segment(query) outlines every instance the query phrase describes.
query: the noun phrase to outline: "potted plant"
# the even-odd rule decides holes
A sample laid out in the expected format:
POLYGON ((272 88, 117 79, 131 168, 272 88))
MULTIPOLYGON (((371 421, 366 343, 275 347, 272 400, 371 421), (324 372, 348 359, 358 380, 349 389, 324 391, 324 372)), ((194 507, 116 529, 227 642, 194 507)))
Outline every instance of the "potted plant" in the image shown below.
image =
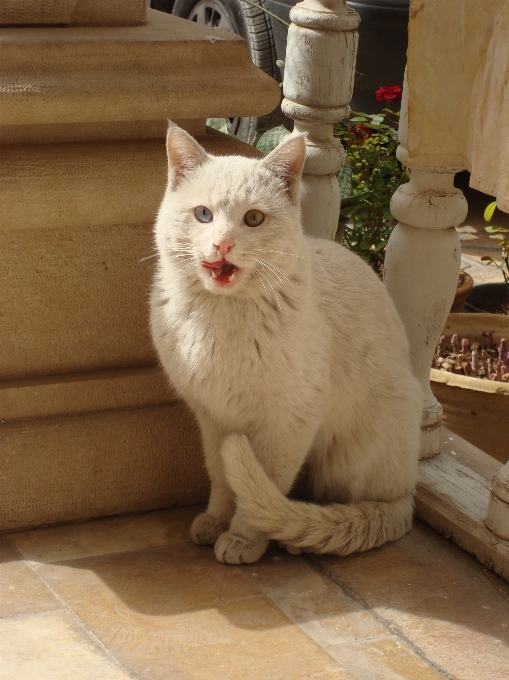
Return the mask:
MULTIPOLYGON (((396 125, 400 113, 386 107, 381 114, 368 114, 355 112, 352 117, 335 126, 334 134, 344 146, 348 163, 351 170, 351 192, 342 201, 342 216, 348 215, 349 219, 342 235, 342 244, 362 256, 381 276, 386 246, 391 232, 396 223, 390 209, 391 198, 397 187, 408 179, 407 172, 396 157, 397 139, 397 130, 396 125)), ((379 88, 376 99, 390 103, 401 98, 401 89, 397 86, 379 88)))
MULTIPOLYGON (((500 243, 501 251, 501 263, 496 262, 489 256, 484 256, 480 259, 486 262, 488 266, 495 266, 503 273, 504 282, 478 284, 474 286, 468 297, 465 307, 467 311, 478 313, 484 312, 509 315, 509 228, 496 226, 485 227, 491 238, 500 243)), ((484 213, 484 219, 490 223, 497 206, 496 202, 492 202, 487 207, 484 213)))
POLYGON ((509 317, 504 315, 459 313, 449 315, 436 351, 431 372, 431 385, 433 393, 442 405, 444 412, 442 421, 445 426, 503 463, 509 459, 508 425, 509 421, 509 317))

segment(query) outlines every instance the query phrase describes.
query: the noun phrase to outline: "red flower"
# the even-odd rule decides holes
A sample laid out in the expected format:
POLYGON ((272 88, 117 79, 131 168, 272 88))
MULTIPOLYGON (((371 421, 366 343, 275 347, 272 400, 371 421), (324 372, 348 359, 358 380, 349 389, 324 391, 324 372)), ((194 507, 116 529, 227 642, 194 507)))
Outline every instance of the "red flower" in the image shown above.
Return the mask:
POLYGON ((351 132, 355 138, 365 138, 371 136, 373 133, 371 129, 364 125, 360 124, 359 124, 352 128, 351 127, 351 132))
POLYGON ((402 94, 401 88, 398 86, 381 86, 376 92, 376 100, 381 102, 384 101, 390 101, 401 100, 402 94))

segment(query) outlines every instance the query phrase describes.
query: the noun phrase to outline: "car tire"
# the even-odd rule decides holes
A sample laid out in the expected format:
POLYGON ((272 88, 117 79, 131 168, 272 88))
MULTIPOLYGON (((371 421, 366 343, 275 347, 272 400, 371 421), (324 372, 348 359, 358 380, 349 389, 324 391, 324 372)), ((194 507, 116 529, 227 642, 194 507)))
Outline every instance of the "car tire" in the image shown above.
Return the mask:
MULTIPOLYGON (((215 28, 219 28, 242 36, 247 42, 252 60, 255 65, 276 80, 281 82, 281 76, 279 68, 276 64, 277 55, 270 18, 263 10, 240 0, 176 0, 172 11, 174 15, 215 28)), ((254 140, 256 133, 260 134, 282 123, 283 116, 279 105, 272 113, 259 117, 251 117, 231 118, 227 119, 228 130, 244 142, 250 143, 254 140)), ((252 0, 258 4, 264 7, 264 0, 252 0)))

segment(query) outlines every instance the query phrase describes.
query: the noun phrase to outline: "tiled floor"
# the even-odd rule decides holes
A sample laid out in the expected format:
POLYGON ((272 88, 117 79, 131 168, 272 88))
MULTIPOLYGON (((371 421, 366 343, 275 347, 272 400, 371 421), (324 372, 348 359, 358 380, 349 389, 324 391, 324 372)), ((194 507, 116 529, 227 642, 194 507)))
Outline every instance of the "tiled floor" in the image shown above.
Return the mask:
POLYGON ((509 585, 490 573, 493 583, 475 560, 419 522, 411 533, 398 542, 370 552, 345 558, 290 556, 273 546, 258 564, 234 568, 217 563, 211 549, 198 547, 189 542, 189 524, 197 508, 174 510, 17 533, 0 537, 0 612, 1 680, 282 680, 437 680, 441 678, 468 680, 507 680, 509 676, 509 603, 496 588, 509 597, 509 585))

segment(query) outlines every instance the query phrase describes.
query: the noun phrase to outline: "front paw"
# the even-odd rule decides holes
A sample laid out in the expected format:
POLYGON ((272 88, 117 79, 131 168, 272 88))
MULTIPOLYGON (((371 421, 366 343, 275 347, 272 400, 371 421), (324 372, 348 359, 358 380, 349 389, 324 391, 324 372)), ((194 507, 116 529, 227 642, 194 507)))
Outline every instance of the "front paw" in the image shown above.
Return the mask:
POLYGON ((194 542, 199 545, 214 545, 219 537, 228 527, 228 523, 213 516, 207 513, 202 513, 195 518, 191 526, 191 537, 194 542))
POLYGON ((214 549, 216 557, 220 562, 228 564, 254 563, 264 554, 268 544, 268 539, 261 537, 253 539, 248 538, 229 532, 225 532, 219 536, 214 549))
POLYGON ((278 541, 278 545, 280 549, 286 550, 289 554, 294 555, 298 555, 302 553, 303 552, 301 548, 290 545, 292 544, 287 544, 281 541, 278 541))

